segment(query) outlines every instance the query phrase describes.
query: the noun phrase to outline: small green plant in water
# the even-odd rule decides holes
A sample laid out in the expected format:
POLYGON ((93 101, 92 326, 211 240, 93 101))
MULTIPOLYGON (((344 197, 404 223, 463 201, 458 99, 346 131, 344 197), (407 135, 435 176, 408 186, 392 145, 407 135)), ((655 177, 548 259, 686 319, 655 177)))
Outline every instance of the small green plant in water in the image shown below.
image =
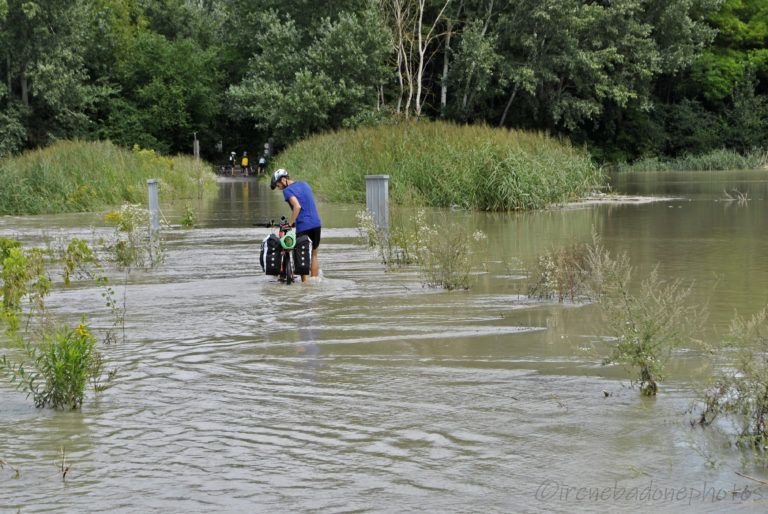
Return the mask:
POLYGON ((419 233, 419 227, 424 225, 424 210, 419 210, 414 217, 403 216, 393 213, 393 221, 388 231, 377 226, 370 211, 361 211, 357 213, 358 225, 358 230, 362 238, 368 246, 376 251, 384 265, 389 269, 397 268, 415 263, 418 257, 418 249, 421 244, 419 233))
POLYGON ((70 286, 72 275, 78 272, 85 276, 91 274, 83 267, 90 264, 96 264, 97 260, 93 251, 85 240, 73 238, 67 245, 62 255, 63 267, 63 278, 65 286, 70 286))
POLYGON ((26 250, 20 247, 12 247, 7 251, 7 256, 2 262, 2 270, 0 274, 2 281, 2 313, 7 325, 8 331, 12 333, 19 329, 22 310, 22 301, 26 296, 34 308, 41 312, 44 310, 44 298, 50 290, 51 282, 45 271, 44 258, 44 250, 37 248, 33 248, 26 250))
POLYGON ((12 244, 3 262, 1 271, 3 299, 2 309, 6 322, 6 332, 14 346, 20 349, 20 358, 9 359, 8 354, 0 357, 0 370, 21 389, 32 395, 36 405, 58 408, 78 408, 82 403, 86 385, 89 381, 97 391, 105 389, 105 383, 114 377, 114 371, 105 372, 103 356, 96 349, 96 339, 86 324, 85 318, 73 329, 50 318, 45 309, 45 298, 50 291, 51 283, 46 266, 46 257, 59 257, 65 285, 69 285, 74 274, 95 280, 97 285, 106 286, 107 280, 102 276, 96 276, 91 268, 101 269, 94 253, 83 240, 72 239, 66 246, 55 251, 36 248, 24 249, 12 244), (27 312, 29 321, 21 331, 20 319, 22 312, 27 312))
POLYGON ((188 204, 186 204, 184 213, 181 219, 181 225, 186 228, 193 228, 197 223, 197 216, 195 210, 188 204))
POLYGON ((764 464, 768 464, 768 306, 747 320, 739 315, 732 320, 729 333, 724 343, 724 347, 735 352, 732 364, 718 372, 711 384, 705 391, 701 399, 702 408, 700 413, 699 424, 706 426, 714 422, 717 417, 729 418, 738 432, 735 436, 737 445, 755 451, 764 464))
POLYGON ((529 277, 528 296, 543 299, 551 299, 556 298, 558 302, 563 303, 567 297, 572 303, 579 297, 587 294, 587 246, 582 244, 575 244, 562 248, 549 250, 538 258, 529 277))
POLYGON ((0 237, 0 265, 9 255, 9 253, 12 248, 20 248, 22 244, 18 241, 10 238, 0 237))
POLYGON ((105 220, 115 225, 116 229, 112 237, 103 244, 104 248, 112 261, 120 268, 128 269, 136 267, 141 268, 150 268, 159 265, 163 260, 163 249, 160 235, 151 233, 149 226, 149 212, 138 205, 125 204, 118 210, 106 213, 105 220))
POLYGON ((96 340, 84 320, 75 328, 61 326, 42 335, 42 341, 38 344, 28 341, 23 342, 24 363, 13 363, 4 355, 0 361, 0 365, 8 373, 19 389, 25 390, 33 396, 34 403, 38 407, 68 408, 75 409, 81 406, 87 384, 92 378, 100 360, 96 348, 96 340))
POLYGON ((423 244, 418 249, 418 262, 424 285, 431 287, 439 287, 450 290, 457 289, 469 289, 470 285, 469 279, 472 268, 472 257, 477 247, 486 241, 486 235, 480 231, 470 231, 465 224, 453 223, 446 226, 425 226, 419 232, 423 244))
POLYGON ((642 395, 655 396, 658 390, 658 383, 664 379, 664 368, 674 348, 683 342, 692 339, 692 335, 705 319, 705 309, 691 304, 692 287, 683 285, 679 280, 669 282, 660 278, 657 271, 653 270, 648 278, 641 283, 639 293, 634 293, 630 287, 632 270, 627 254, 623 253, 615 258, 596 240, 588 246, 586 261, 590 294, 600 307, 610 333, 616 340, 610 354, 604 360, 603 364, 618 363, 636 373, 633 383, 638 383, 642 395))
POLYGON ((377 227, 369 212, 358 213, 358 229, 368 246, 375 249, 388 269, 398 268, 412 264, 418 265, 423 285, 430 287, 438 287, 450 290, 470 288, 469 278, 472 267, 472 257, 476 248, 486 240, 485 234, 479 231, 471 232, 465 224, 454 223, 446 227, 427 224, 424 220, 425 214, 423 210, 419 210, 414 218, 396 217, 388 232, 377 227))

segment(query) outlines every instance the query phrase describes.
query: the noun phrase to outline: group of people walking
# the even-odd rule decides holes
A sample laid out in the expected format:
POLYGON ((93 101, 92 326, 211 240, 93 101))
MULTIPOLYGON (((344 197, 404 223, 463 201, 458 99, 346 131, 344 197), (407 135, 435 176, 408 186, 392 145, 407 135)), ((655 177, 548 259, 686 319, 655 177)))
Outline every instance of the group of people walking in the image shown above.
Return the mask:
MULTIPOLYGON (((248 151, 244 151, 239 161, 239 169, 237 161, 238 161, 236 152, 232 151, 229 156, 228 168, 231 176, 235 175, 237 171, 244 176, 249 176, 254 174, 254 170, 248 155, 248 151)), ((256 171, 257 174, 262 174, 266 171, 267 165, 267 159, 265 155, 263 155, 258 159, 256 171)))

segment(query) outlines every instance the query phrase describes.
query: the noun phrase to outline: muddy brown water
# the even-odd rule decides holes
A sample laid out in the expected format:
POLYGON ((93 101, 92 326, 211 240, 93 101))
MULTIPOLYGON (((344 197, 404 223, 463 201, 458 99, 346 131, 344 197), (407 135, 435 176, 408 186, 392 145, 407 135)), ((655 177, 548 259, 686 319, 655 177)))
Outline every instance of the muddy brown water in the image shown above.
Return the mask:
MULTIPOLYGON (((112 388, 97 396, 90 393, 80 412, 39 409, 4 380, 0 387, 0 512, 370 512, 705 511, 766 511, 768 487, 735 472, 766 480, 766 472, 744 461, 715 430, 691 429, 687 412, 705 359, 695 347, 676 352, 657 399, 641 399, 621 367, 605 367, 591 347, 601 340, 594 308, 534 300, 521 294, 525 265, 546 249, 590 240, 593 229, 611 250, 627 250, 639 276, 658 266, 661 276, 694 281, 698 299, 710 305, 706 337, 719 338, 735 311, 750 315, 768 303, 768 172, 652 174, 614 177, 616 192, 665 198, 649 203, 588 205, 526 214, 488 214, 432 210, 427 216, 463 222, 488 234, 488 252, 478 258, 471 291, 452 292, 423 288, 415 271, 388 273, 358 241, 355 216, 359 206, 320 205, 324 224, 321 251, 322 280, 286 287, 257 272, 257 243, 269 231, 253 224, 286 214, 287 205, 261 182, 237 180, 222 181, 217 199, 193 206, 201 219, 198 229, 167 228, 166 261, 158 270, 132 273, 127 287, 126 340, 103 351, 119 372, 112 388), (725 200, 724 190, 749 193, 747 204, 725 200), (59 471, 62 447, 69 470, 64 481, 59 471)), ((88 237, 107 230, 99 214, 0 218, 0 234, 38 245, 57 235, 88 237)), ((87 312, 96 325, 109 322, 98 287, 78 286, 52 294, 48 305, 60 316, 76 321, 87 312)), ((165 207, 166 219, 179 222, 183 207, 165 207)))

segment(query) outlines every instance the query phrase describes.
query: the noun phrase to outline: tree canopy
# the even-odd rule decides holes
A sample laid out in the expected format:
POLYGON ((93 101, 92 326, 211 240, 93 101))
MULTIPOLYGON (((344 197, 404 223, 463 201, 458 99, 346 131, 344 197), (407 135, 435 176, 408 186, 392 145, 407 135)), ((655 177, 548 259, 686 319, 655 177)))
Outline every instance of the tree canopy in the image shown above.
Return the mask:
POLYGON ((257 149, 270 137, 281 147, 316 132, 404 118, 431 118, 546 131, 588 146, 597 158, 609 160, 700 152, 724 146, 743 151, 766 145, 768 65, 768 4, 763 0, 348 0, 333 2, 297 0, 0 0, 0 156, 67 138, 109 139, 126 147, 136 144, 163 152, 190 151, 195 134, 210 158, 217 159, 231 150, 257 149))

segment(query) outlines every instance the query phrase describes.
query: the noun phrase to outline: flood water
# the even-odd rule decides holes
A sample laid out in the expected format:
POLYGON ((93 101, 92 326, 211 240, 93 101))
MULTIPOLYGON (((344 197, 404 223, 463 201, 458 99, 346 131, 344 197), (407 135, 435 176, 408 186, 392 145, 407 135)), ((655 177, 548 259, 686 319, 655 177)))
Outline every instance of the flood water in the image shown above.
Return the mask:
MULTIPOLYGON (((511 512, 720 511, 765 512, 768 508, 768 487, 735 472, 768 481, 768 473, 745 462, 717 431, 690 427, 688 409, 705 360, 694 346, 675 353, 657 399, 643 399, 629 384, 629 373, 617 366, 603 366, 594 346, 601 341, 595 308, 530 299, 524 295, 524 264, 548 249, 591 240, 593 230, 610 250, 628 252, 638 278, 657 267, 662 277, 694 281, 697 301, 709 304, 710 319, 701 332, 711 339, 722 335, 735 311, 748 316, 768 304, 768 171, 629 175, 614 177, 615 192, 665 198, 657 202, 582 206, 531 213, 505 214, 429 211, 429 217, 463 222, 488 234, 488 251, 478 257, 471 290, 450 292, 423 287, 416 271, 389 272, 359 243, 355 215, 360 206, 322 205, 321 281, 285 286, 259 272, 257 244, 269 231, 256 225, 288 212, 280 196, 260 182, 224 181, 215 201, 192 204, 200 216, 198 229, 166 228, 166 260, 158 270, 132 272, 126 290, 126 340, 102 350, 119 372, 111 388, 95 397, 91 391, 79 412, 36 409, 26 395, 0 380, 0 512, 511 512), (745 204, 724 199, 735 190, 750 195, 745 204), (62 447, 69 470, 64 481, 59 470, 62 447)), ((56 235, 86 237, 108 231, 100 214, 0 218, 0 235, 37 245, 56 235)), ((97 287, 77 286, 51 294, 48 306, 73 324, 86 312, 96 326, 110 321, 97 287)), ((184 206, 167 206, 163 212, 171 224, 178 223, 184 206)))

